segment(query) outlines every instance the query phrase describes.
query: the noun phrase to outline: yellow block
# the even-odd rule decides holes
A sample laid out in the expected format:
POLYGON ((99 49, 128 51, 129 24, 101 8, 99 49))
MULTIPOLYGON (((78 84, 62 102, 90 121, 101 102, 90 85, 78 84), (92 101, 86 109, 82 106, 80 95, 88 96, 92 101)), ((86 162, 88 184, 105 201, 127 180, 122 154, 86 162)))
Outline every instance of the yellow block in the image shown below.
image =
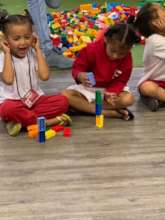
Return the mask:
POLYGON ((83 43, 88 43, 92 42, 91 38, 87 36, 81 36, 80 38, 80 42, 83 43))
POLYGON ((46 140, 53 138, 56 134, 56 132, 52 129, 50 129, 45 132, 45 136, 46 140))
POLYGON ((104 124, 104 115, 101 115, 97 116, 96 114, 96 127, 101 128, 103 128, 104 124))

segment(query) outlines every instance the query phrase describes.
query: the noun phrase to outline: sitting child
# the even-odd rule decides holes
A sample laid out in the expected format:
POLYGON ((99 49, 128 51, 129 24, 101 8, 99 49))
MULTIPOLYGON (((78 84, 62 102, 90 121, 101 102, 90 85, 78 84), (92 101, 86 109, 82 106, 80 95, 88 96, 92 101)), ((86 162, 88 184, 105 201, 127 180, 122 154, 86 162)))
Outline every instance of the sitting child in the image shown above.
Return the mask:
POLYGON ((165 99, 165 9, 158 4, 154 3, 148 3, 142 7, 138 13, 134 23, 135 26, 141 34, 146 38, 146 42, 144 52, 143 58, 144 62, 144 76, 140 80, 138 84, 140 94, 142 102, 152 111, 157 111, 161 105, 164 105, 165 99))
POLYGON ((45 116, 46 120, 46 125, 50 126, 54 124, 62 123, 66 124, 70 123, 70 117, 64 113, 68 110, 68 99, 62 94, 45 96, 39 85, 38 78, 44 81, 49 78, 49 70, 41 50, 38 37, 32 33, 32 21, 28 16, 18 15, 12 15, 10 16, 0 16, 0 27, 4 35, 4 40, 3 38, 0 44, 1 48, 3 51, 0 55, 0 72, 1 76, 0 103, 0 117, 6 122, 6 127, 9 135, 16 136, 20 131, 22 127, 27 127, 28 125, 35 124, 38 116, 45 116))
POLYGON ((95 115, 95 91, 100 87, 103 91, 104 101, 102 114, 107 117, 113 117, 120 118, 126 120, 130 120, 134 118, 133 114, 126 108, 134 103, 134 98, 128 89, 127 84, 131 74, 132 70, 132 64, 131 49, 134 44, 139 40, 131 26, 127 24, 121 23, 111 27, 107 30, 102 38, 96 41, 89 44, 81 50, 73 65, 72 74, 77 84, 71 86, 66 89, 63 93, 69 99, 69 103, 72 108, 79 111, 95 115), (88 72, 93 72, 96 84, 93 88, 91 83, 88 79, 88 72))

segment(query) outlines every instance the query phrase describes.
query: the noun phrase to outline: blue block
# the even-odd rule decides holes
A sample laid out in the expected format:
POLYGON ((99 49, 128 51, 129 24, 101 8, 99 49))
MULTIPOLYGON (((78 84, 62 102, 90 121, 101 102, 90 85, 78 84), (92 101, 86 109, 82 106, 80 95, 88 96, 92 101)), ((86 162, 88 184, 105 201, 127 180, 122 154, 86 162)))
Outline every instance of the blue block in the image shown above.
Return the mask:
POLYGON ((45 117, 38 117, 37 119, 38 129, 39 127, 39 132, 45 132, 46 128, 45 117))
POLYGON ((101 115, 102 113, 102 105, 100 104, 96 104, 95 107, 95 111, 96 115, 101 115))
POLYGON ((38 140, 40 143, 44 143, 45 141, 45 132, 40 132, 39 131, 38 140))
POLYGON ((97 3, 95 1, 92 5, 92 8, 97 8, 97 3))
POLYGON ((88 79, 92 84, 94 86, 96 83, 94 76, 95 75, 91 72, 89 72, 87 73, 88 79))

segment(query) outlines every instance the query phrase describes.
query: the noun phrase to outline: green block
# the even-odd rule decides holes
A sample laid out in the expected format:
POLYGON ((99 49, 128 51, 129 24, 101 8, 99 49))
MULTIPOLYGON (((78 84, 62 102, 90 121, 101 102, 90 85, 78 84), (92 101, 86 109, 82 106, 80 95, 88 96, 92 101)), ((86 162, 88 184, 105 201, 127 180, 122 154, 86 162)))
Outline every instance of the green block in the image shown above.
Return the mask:
POLYGON ((95 94, 96 100, 96 104, 102 104, 102 98, 101 91, 100 90, 96 90, 95 94))

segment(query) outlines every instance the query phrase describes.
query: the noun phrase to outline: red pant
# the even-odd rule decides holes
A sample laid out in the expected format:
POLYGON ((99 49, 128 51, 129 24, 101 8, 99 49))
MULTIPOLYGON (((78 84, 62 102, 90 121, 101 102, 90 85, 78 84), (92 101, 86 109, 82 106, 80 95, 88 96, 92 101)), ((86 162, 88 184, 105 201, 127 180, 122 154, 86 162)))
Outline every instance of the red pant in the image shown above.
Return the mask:
POLYGON ((32 124, 36 124, 37 117, 41 116, 45 116, 47 120, 48 119, 49 119, 66 112, 68 109, 68 101, 66 97, 62 95, 52 95, 50 96, 41 96, 37 101, 32 108, 28 109, 20 100, 5 100, 0 106, 0 116, 3 120, 8 121, 12 121, 21 123, 23 127, 27 127, 27 126, 32 124))

